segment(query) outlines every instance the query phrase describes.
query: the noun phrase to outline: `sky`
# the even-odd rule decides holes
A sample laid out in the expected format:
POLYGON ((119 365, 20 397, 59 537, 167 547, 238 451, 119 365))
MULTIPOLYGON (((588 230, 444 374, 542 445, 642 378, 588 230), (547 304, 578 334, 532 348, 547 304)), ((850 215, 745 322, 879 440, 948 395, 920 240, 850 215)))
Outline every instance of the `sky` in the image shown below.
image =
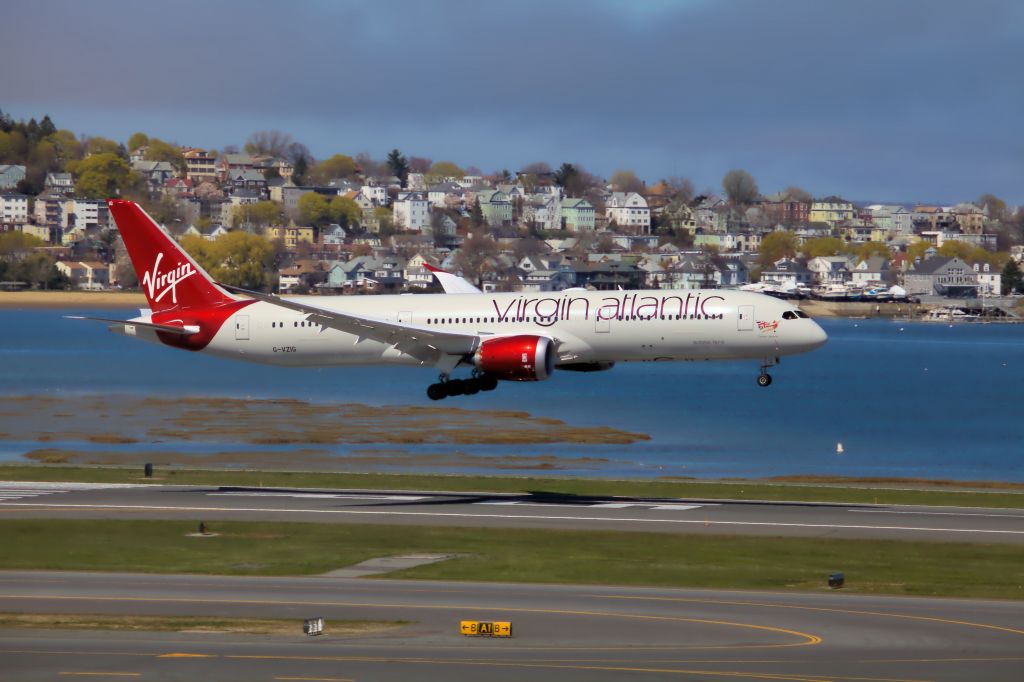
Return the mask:
POLYGON ((498 1, 188 0, 155 3, 132 0, 10 2, 0 20, 0 108, 19 119, 49 114, 59 127, 125 141, 135 130, 185 145, 220 149, 229 144, 242 146, 253 131, 278 129, 307 145, 316 157, 365 152, 382 159, 390 149, 493 171, 544 161, 555 167, 566 160, 605 177, 625 167, 650 182, 669 176, 689 177, 699 190, 720 191, 721 177, 733 167, 750 171, 765 194, 796 184, 817 196, 836 194, 858 201, 957 202, 991 192, 1012 203, 1024 204, 1024 2, 995 0, 534 0, 498 1))

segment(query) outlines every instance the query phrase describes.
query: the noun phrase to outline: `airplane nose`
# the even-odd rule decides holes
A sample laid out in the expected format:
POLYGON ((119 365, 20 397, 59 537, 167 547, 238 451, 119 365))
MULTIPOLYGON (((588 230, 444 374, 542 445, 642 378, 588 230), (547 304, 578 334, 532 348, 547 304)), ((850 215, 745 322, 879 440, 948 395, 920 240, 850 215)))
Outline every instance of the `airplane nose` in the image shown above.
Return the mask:
POLYGON ((828 338, 827 333, 815 322, 811 321, 810 329, 808 331, 808 350, 813 350, 821 347, 827 342, 828 338))

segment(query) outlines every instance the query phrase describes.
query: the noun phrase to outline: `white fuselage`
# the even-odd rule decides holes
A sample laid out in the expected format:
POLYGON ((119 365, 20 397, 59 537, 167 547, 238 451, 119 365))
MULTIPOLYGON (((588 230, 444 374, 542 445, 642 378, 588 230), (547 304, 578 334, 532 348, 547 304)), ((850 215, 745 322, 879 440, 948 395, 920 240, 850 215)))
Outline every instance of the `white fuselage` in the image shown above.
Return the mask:
MULTIPOLYGON (((558 364, 675 360, 769 359, 813 350, 823 344, 827 337, 818 325, 787 302, 756 293, 716 290, 685 290, 595 291, 570 290, 547 293, 454 294, 288 297, 328 310, 399 323, 409 327, 474 334, 482 338, 525 334, 549 337, 557 342, 558 364)), ((219 356, 286 366, 321 366, 355 364, 422 364, 390 345, 310 323, 306 314, 258 300, 229 316, 203 351, 219 356)), ((157 340, 156 333, 141 327, 128 331, 136 337, 157 340)))

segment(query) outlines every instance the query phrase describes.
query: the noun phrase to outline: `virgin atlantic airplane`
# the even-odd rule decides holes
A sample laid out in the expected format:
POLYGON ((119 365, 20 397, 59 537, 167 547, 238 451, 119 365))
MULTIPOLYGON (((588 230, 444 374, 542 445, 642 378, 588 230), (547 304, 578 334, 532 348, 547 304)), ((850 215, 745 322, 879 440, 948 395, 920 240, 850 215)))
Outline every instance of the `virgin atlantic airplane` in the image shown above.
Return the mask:
POLYGON ((430 399, 494 390, 499 381, 543 381, 559 370, 588 372, 611 369, 616 362, 649 361, 757 360, 760 364, 759 386, 770 386, 772 379, 766 371, 784 356, 812 351, 827 342, 826 333, 802 311, 784 301, 755 293, 719 290, 564 291, 536 293, 483 293, 458 276, 431 268, 447 293, 428 295, 321 296, 275 296, 218 284, 134 202, 110 199, 108 203, 150 306, 130 321, 95 318, 112 324, 113 331, 186 350, 254 362, 288 366, 325 366, 359 364, 391 364, 433 366, 441 379, 426 388, 430 399), (469 379, 452 378, 458 369, 467 368, 469 379))

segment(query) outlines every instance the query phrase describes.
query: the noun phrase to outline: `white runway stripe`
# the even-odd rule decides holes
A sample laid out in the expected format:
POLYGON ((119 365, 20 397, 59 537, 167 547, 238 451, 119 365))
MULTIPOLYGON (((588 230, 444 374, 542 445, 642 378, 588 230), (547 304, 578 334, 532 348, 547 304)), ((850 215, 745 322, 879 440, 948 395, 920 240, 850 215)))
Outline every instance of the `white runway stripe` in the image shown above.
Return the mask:
POLYGON ((100 490, 112 488, 138 487, 134 484, 104 484, 82 483, 48 482, 14 482, 0 481, 0 504, 10 501, 44 496, 62 493, 85 490, 100 490))

